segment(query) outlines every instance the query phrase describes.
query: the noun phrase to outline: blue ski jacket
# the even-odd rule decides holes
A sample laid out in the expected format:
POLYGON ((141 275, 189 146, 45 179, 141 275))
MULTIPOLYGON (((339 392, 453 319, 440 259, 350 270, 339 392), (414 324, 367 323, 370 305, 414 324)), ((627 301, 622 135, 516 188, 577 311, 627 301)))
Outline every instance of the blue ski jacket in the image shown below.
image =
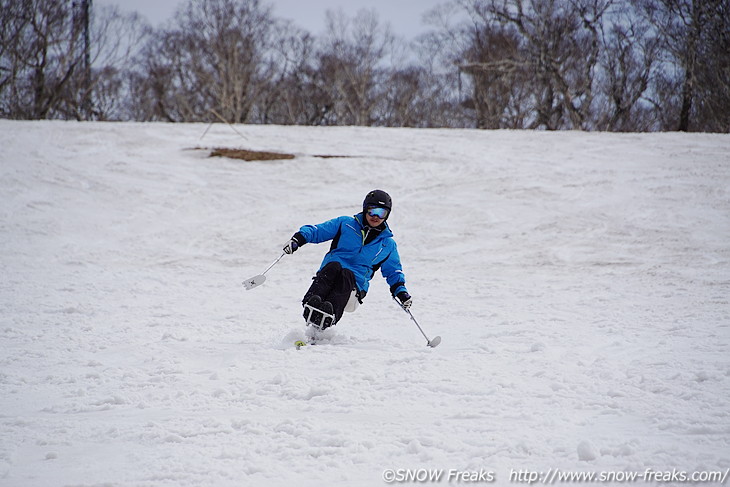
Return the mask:
POLYGON ((379 268, 390 287, 390 291, 394 296, 403 291, 407 291, 405 286, 406 282, 396 244, 391 231, 385 222, 378 228, 372 228, 365 222, 363 212, 353 216, 342 216, 317 225, 306 225, 301 227, 299 232, 305 239, 307 243, 320 243, 332 240, 330 251, 325 255, 320 270, 329 263, 335 261, 340 263, 342 267, 351 270, 355 276, 357 288, 361 291, 367 292, 369 288, 369 282, 379 268), (370 232, 378 232, 374 239, 370 232))

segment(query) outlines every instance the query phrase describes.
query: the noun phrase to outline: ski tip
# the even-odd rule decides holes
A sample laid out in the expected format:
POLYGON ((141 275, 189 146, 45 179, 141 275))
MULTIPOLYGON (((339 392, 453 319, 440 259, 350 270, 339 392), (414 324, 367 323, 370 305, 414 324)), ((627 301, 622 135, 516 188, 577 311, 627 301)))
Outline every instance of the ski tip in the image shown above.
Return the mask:
POLYGON ((434 348, 440 344, 441 342, 441 337, 439 336, 437 336, 428 342, 428 346, 432 348, 434 348))
POLYGON ((301 347, 308 345, 307 344, 307 343, 301 340, 299 340, 294 343, 298 351, 301 347))

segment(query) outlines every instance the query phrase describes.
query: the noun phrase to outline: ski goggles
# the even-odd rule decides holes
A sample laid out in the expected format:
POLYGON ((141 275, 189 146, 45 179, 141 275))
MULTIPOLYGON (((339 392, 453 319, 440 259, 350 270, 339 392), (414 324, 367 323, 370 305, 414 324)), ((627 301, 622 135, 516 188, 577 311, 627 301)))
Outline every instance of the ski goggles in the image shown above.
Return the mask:
POLYGON ((385 208, 379 207, 368 207, 366 210, 367 214, 372 217, 376 217, 381 219, 385 219, 387 216, 389 212, 389 210, 385 208))

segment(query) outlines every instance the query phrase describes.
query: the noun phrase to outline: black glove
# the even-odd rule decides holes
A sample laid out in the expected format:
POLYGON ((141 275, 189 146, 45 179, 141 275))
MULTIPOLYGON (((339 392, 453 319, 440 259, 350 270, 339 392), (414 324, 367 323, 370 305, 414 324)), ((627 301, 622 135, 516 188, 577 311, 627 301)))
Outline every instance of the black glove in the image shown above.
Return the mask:
POLYGON ((400 291, 402 292, 398 293, 396 297, 399 299, 404 310, 408 310, 411 307, 413 299, 412 298, 406 291, 400 291))
POLYGON ((357 301, 358 299, 359 304, 363 304, 363 301, 367 293, 366 291, 362 290, 358 290, 356 293, 357 301))
POLYGON ((298 232, 293 235, 288 243, 283 247, 283 251, 287 254, 292 254, 300 247, 306 243, 306 239, 298 232))

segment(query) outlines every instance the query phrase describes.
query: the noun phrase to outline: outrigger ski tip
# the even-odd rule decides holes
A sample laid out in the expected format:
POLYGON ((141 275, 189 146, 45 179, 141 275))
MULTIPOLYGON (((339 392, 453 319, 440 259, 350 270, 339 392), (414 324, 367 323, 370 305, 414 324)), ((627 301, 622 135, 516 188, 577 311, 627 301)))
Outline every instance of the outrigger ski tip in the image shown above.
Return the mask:
POLYGON ((266 275, 258 275, 244 281, 243 284, 246 290, 250 290, 259 286, 263 284, 266 280, 266 275))

